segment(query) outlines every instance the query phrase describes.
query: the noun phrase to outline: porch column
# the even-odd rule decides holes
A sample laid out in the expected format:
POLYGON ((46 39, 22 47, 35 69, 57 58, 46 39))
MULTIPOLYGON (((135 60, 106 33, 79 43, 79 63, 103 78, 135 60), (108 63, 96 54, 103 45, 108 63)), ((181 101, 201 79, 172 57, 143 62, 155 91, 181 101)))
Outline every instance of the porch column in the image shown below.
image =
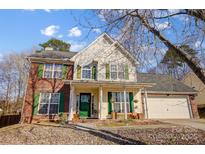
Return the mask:
POLYGON ((144 89, 144 102, 145 106, 144 104, 145 112, 145 116, 147 120, 148 118, 148 114, 147 101, 147 92, 145 87, 144 89))
POLYGON ((127 120, 127 109, 126 96, 126 89, 124 87, 124 112, 125 118, 124 116, 125 120, 127 120))
POLYGON ((103 97, 103 93, 102 86, 100 86, 100 91, 99 89, 100 93, 100 111, 98 112, 100 112, 99 116, 101 117, 99 117, 101 121, 102 119, 102 107, 103 97))
POLYGON ((73 85, 70 85, 70 94, 69 107, 69 114, 68 121, 72 121, 73 115, 73 103, 74 93, 74 89, 73 85))

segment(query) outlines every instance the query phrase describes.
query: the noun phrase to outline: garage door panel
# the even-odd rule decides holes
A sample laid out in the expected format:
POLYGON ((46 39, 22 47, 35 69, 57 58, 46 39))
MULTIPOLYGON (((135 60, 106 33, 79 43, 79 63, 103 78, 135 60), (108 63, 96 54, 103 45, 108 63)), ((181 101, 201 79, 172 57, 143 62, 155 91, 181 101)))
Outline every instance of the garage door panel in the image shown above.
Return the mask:
POLYGON ((185 119, 190 118, 189 110, 188 107, 187 100, 184 96, 184 98, 166 97, 148 97, 147 102, 148 113, 148 117, 152 119, 185 119))

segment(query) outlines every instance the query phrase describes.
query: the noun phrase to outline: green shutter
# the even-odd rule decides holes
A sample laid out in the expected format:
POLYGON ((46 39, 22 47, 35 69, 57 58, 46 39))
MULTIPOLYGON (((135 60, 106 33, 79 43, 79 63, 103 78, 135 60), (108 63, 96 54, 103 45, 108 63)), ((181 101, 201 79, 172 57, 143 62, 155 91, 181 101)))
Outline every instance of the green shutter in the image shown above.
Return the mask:
POLYGON ((43 74, 44 64, 39 64, 38 66, 38 70, 37 74, 38 78, 42 78, 43 76, 43 74))
POLYGON ((77 79, 81 79, 81 66, 78 65, 77 68, 77 79))
POLYGON ((110 92, 108 92, 108 113, 109 115, 112 111, 112 93, 110 92))
POLYGON ((59 112, 60 113, 64 112, 64 93, 61 92, 60 95, 60 99, 59 112))
POLYGON ((96 66, 93 66, 92 69, 92 79, 96 80, 96 66))
POLYGON ((131 92, 129 92, 129 96, 130 104, 130 112, 133 112, 134 110, 133 97, 133 93, 131 92))
POLYGON ((68 65, 63 65, 62 68, 62 79, 67 79, 68 71, 68 65))
POLYGON ((125 79, 128 80, 129 80, 129 70, 128 65, 125 65, 125 79))
POLYGON ((40 93, 35 93, 34 96, 33 108, 32 112, 33 110, 32 115, 36 115, 38 112, 38 107, 39 101, 40 93))
POLYGON ((106 64, 106 79, 110 79, 110 71, 109 64, 106 64))

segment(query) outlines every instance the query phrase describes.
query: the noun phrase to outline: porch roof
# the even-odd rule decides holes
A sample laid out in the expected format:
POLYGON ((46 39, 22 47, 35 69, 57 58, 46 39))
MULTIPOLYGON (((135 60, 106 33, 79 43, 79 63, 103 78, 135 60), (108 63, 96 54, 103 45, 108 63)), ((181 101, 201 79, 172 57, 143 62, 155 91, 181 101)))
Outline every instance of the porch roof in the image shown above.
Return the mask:
POLYGON ((64 80, 65 85, 66 84, 77 85, 85 85, 100 86, 118 86, 128 88, 138 88, 151 87, 155 85, 155 83, 142 83, 130 81, 129 82, 123 81, 103 81, 87 80, 64 80))

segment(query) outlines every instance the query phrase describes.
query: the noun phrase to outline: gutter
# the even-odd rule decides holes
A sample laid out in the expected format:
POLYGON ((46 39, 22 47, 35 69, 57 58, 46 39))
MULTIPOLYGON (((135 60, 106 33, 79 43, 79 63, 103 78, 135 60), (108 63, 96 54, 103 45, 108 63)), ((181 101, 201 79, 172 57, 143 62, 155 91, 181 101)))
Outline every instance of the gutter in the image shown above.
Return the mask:
POLYGON ((26 57, 26 59, 28 59, 33 62, 42 62, 43 60, 43 62, 48 60, 49 61, 59 61, 67 63, 71 63, 74 64, 74 61, 72 61, 68 58, 54 59, 56 58, 45 58, 31 57, 26 57))
MULTIPOLYGON (((189 94, 194 94, 195 95, 199 92, 181 92, 167 91, 147 91, 147 93, 152 94, 187 94, 185 95, 189 94)), ((144 93, 143 91, 142 93, 144 93)))
POLYGON ((127 82, 111 81, 103 81, 87 80, 63 80, 65 84, 88 84, 103 85, 115 85, 126 86, 130 86, 134 87, 138 86, 147 87, 151 87, 157 84, 153 83, 143 83, 131 82, 127 82))

